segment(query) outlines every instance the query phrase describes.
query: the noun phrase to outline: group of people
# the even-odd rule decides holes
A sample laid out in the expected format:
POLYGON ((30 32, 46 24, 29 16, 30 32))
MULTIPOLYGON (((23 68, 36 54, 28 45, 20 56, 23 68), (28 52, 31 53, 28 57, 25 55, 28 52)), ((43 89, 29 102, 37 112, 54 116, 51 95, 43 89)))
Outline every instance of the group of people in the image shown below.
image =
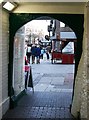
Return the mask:
MULTIPOLYGON (((28 44, 26 50, 26 54, 28 62, 30 65, 30 60, 32 57, 32 64, 34 64, 35 62, 35 57, 36 59, 36 63, 38 64, 40 64, 40 59, 43 59, 43 54, 45 53, 44 49, 39 46, 41 45, 37 45, 33 44, 34 45, 28 44)), ((47 51, 46 50, 47 59, 49 59, 49 55, 47 51)))

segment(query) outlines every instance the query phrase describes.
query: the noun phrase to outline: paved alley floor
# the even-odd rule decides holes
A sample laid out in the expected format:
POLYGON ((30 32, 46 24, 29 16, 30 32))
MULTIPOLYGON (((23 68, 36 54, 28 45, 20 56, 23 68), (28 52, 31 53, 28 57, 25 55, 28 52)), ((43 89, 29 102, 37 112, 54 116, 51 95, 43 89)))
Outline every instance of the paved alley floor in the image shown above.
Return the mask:
POLYGON ((68 64, 70 65, 55 64, 51 64, 51 61, 49 60, 41 60, 41 63, 39 64, 30 64, 32 68, 34 90, 34 94, 31 88, 28 88, 26 92, 26 93, 18 103, 17 107, 8 111, 4 117, 5 118, 15 118, 15 119, 19 118, 23 119, 36 120, 40 119, 45 120, 51 120, 49 119, 55 120, 66 119, 70 119, 70 120, 74 119, 72 115, 70 113, 70 107, 72 100, 73 83, 74 77, 74 64, 72 65, 68 64))

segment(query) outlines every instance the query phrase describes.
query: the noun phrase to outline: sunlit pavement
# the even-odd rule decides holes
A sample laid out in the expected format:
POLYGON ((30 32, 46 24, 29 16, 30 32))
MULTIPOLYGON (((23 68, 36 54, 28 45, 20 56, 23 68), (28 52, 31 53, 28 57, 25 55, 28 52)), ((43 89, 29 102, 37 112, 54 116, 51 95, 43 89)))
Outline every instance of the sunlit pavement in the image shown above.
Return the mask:
POLYGON ((67 65, 63 64, 51 64, 51 58, 50 60, 44 59, 42 60, 41 58, 41 63, 39 64, 30 64, 32 68, 34 88, 35 91, 52 92, 50 91, 59 92, 70 92, 72 93, 73 84, 74 74, 74 64, 70 65, 72 64, 67 65))
POLYGON ((17 107, 14 109, 9 111, 5 116, 5 118, 30 118, 30 120, 41 119, 45 120, 49 119, 56 120, 60 118, 68 118, 72 119, 73 117, 70 113, 70 105, 72 101, 73 82, 74 76, 74 63, 73 65, 51 64, 51 60, 47 60, 46 58, 40 61, 42 62, 39 64, 30 64, 30 65, 32 68, 32 73, 34 89, 34 94, 32 90, 32 89, 28 87, 27 92, 26 90, 27 93, 19 102, 17 107))

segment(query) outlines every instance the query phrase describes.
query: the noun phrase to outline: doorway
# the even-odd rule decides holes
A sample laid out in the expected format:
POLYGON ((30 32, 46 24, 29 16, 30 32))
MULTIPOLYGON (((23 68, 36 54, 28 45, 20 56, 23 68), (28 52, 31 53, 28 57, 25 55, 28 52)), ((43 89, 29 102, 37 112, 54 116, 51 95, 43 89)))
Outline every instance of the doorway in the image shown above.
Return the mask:
MULTIPOLYGON (((51 64, 51 57, 48 61, 46 57, 46 59, 41 60, 41 62, 38 66, 38 64, 31 64, 33 77, 34 91, 34 95, 31 91, 30 88, 27 88, 27 94, 20 102, 19 100, 18 107, 24 106, 22 107, 27 110, 27 106, 31 108, 30 111, 35 111, 31 113, 30 112, 28 113, 32 115, 26 117, 46 118, 65 118, 72 117, 70 113, 70 106, 72 98, 74 74, 74 64, 72 65, 65 65, 56 63, 54 64, 55 65, 51 64), (27 100, 27 101, 24 100, 28 99, 27 100), (46 113, 47 111, 47 115, 46 113)), ((17 68, 13 70, 15 73, 14 76, 14 87, 13 85, 15 95, 18 95, 24 87, 23 88, 24 83, 23 76, 23 58, 24 60, 23 53, 23 48, 25 48, 24 43, 24 35, 22 34, 24 30, 23 29, 19 29, 21 30, 18 30, 14 38, 15 38, 14 45, 14 63, 13 61, 14 67, 12 68, 17 68), (21 77, 21 78, 18 77, 22 76, 21 77), (18 71, 16 72, 14 71, 18 71), (19 74, 16 74, 17 73, 19 74), (19 81, 16 81, 17 80, 19 81)), ((20 115, 23 113, 19 113, 20 115)))
MULTIPOLYGON (((25 19, 26 21, 22 21, 21 24, 15 26, 15 29, 13 30, 12 26, 14 25, 12 23, 10 27, 11 27, 12 31, 9 32, 12 32, 13 34, 11 34, 12 36, 10 36, 12 38, 14 37, 13 35, 14 35, 14 34, 17 28, 19 28, 21 26, 21 24, 23 24, 28 20, 25 19)), ((75 73, 77 72, 76 69, 78 67, 76 65, 78 65, 78 63, 80 58, 79 58, 79 55, 77 60, 77 63, 75 59, 75 73)), ((77 35, 76 35, 78 39, 80 37, 80 39, 81 39, 80 35, 83 31, 82 31, 83 29, 80 31, 80 33, 75 32, 77 35)), ((14 14, 11 15, 11 19, 10 20, 12 20, 11 23, 13 22, 13 17, 15 17, 17 19, 16 15, 14 16, 14 14)), ((10 39, 11 41, 10 41, 10 46, 12 44, 12 47, 10 47, 11 50, 13 48, 13 41, 10 39)), ((49 76, 51 76, 51 73, 50 74, 47 74, 47 73, 43 77, 45 79, 45 77, 48 77, 49 78, 49 76)), ((62 15, 61 19, 63 19, 63 21, 64 21, 64 18, 66 18, 66 15, 62 15), (62 18, 63 16, 65 16, 64 18, 62 18)), ((80 54, 82 52, 82 49, 80 50, 80 53, 79 53, 79 50, 78 53, 80 54)), ((38 15, 36 16, 36 15, 33 15, 33 16, 37 17, 37 16, 41 16, 41 15, 38 15)), ((9 66, 10 67, 10 73, 12 69, 11 66, 9 66)), ((9 83, 11 87, 12 86, 12 80, 11 83, 9 83)), ((82 26, 83 21, 82 21, 82 23, 80 23, 80 26, 82 26)), ((66 20, 66 22, 69 22, 67 19, 65 19, 66 20)), ((12 56, 13 53, 9 55, 12 56)), ((58 18, 58 15, 55 15, 58 18)), ((76 28, 74 27, 76 32, 76 28)), ((82 44, 82 40, 81 40, 81 44, 82 44)), ((22 14, 22 17, 24 14, 22 14)), ((52 15, 49 15, 49 16, 52 16, 52 15)), ((79 15, 83 17, 82 15, 79 15)), ((70 24, 73 24, 73 23, 70 23, 70 24)), ((73 25, 72 27, 75 26, 73 25)), ((61 15, 59 15, 60 17, 61 15)), ((33 18, 31 18, 32 20, 33 18)), ((82 19, 83 20, 83 18, 82 19)), ((66 23, 64 22, 64 23, 66 23)), ((76 55, 77 56, 77 54, 76 55)), ((12 60, 13 61, 13 59, 12 60)), ((69 15, 70 16, 70 15, 69 15)), ((71 15, 72 16, 72 15, 71 15)), ((75 15, 74 15, 75 16, 75 15)), ((77 16, 77 15, 76 15, 77 16)), ((21 17, 21 16, 20 16, 21 17)), ((26 16, 27 17, 27 16, 26 16)), ((71 18, 71 17, 70 18, 71 18)), ((18 19, 19 19, 19 18, 18 19)), ((77 26, 78 27, 78 26, 77 26)), ((79 41, 78 41, 79 42, 79 41)), ((78 49, 78 48, 77 48, 78 49)), ((76 50, 77 51, 77 50, 76 50)), ((11 60, 10 61, 11 61, 11 60)), ((12 63, 12 62, 11 62, 12 63)), ((34 69, 34 68, 33 68, 34 69)), ((55 76, 55 75, 54 75, 55 76)), ((60 83, 61 84, 61 83, 60 83)))

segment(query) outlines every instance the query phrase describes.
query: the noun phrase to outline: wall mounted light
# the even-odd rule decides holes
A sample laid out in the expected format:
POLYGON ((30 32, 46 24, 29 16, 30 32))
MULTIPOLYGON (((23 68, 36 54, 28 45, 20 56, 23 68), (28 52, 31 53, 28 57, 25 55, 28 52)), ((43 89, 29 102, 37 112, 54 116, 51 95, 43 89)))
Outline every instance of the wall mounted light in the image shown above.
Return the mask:
POLYGON ((9 11, 11 11, 18 6, 13 2, 6 2, 4 3, 3 4, 3 8, 9 11))

